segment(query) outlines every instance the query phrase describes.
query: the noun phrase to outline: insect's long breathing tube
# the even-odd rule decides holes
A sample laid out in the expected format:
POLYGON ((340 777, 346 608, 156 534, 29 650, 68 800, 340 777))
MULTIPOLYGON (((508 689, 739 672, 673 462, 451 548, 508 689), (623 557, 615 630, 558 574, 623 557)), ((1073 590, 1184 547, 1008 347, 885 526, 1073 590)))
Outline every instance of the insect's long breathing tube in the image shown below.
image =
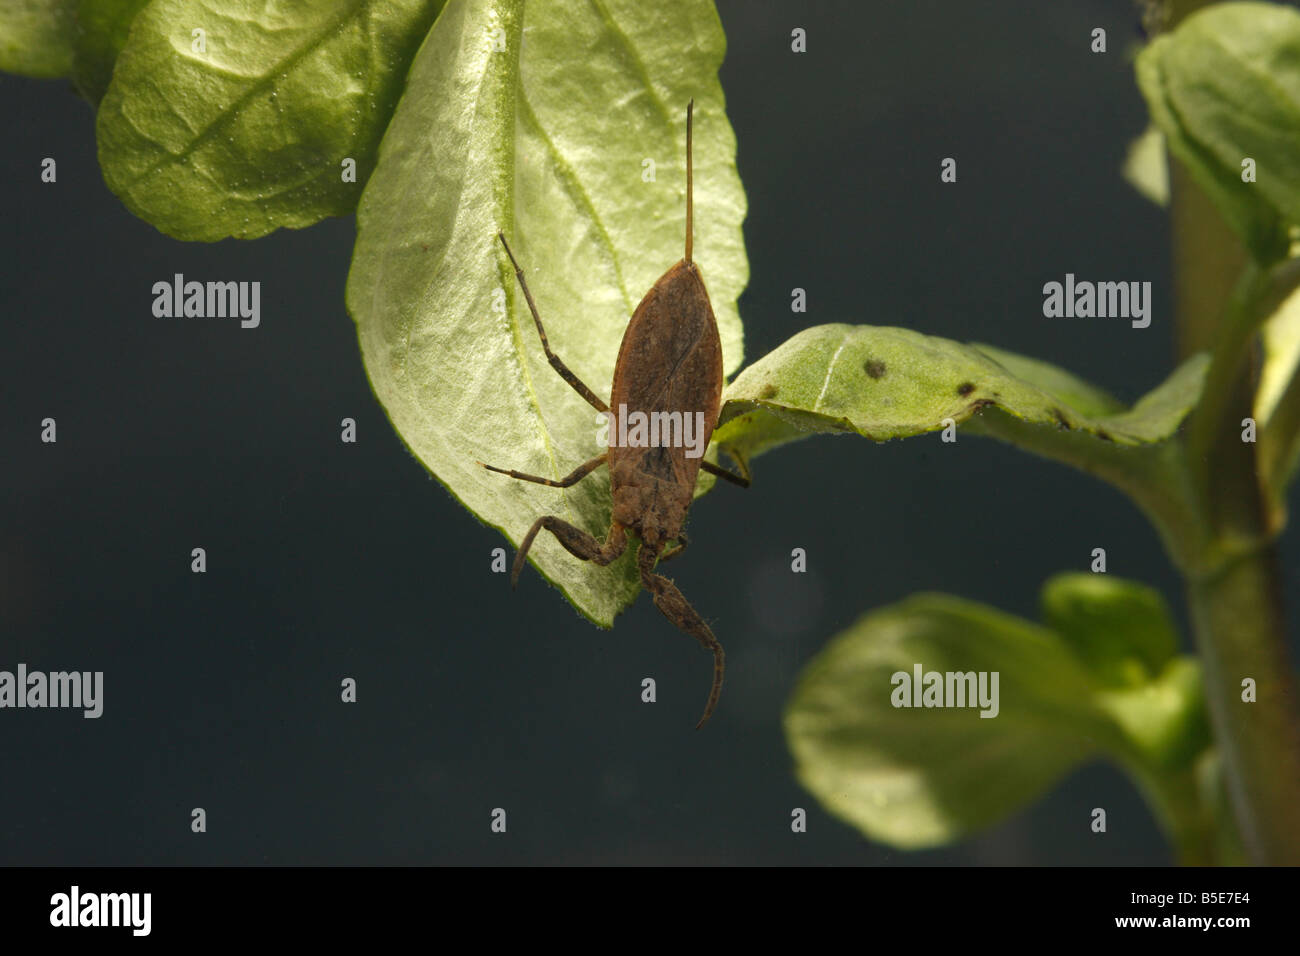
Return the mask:
POLYGON ((687 173, 686 225, 685 254, 684 260, 688 265, 692 260, 693 236, 693 176, 692 137, 693 97, 688 104, 686 158, 687 173))

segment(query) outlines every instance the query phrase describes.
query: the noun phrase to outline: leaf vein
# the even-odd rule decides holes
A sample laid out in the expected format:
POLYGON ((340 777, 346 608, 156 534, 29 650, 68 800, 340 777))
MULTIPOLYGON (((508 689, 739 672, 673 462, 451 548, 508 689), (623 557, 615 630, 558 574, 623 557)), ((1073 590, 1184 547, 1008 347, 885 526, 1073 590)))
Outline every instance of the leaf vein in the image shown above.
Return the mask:
POLYGON ((816 413, 819 409, 828 389, 835 366, 840 356, 852 335, 852 328, 845 332, 844 339, 839 347, 833 355, 828 366, 825 378, 822 387, 813 405, 812 411, 816 413))
MULTIPOLYGON (((312 38, 301 48, 293 52, 270 68, 259 78, 251 82, 247 90, 235 99, 205 126, 198 130, 179 152, 170 152, 127 183, 125 188, 132 189, 157 172, 170 162, 179 161, 189 156, 227 122, 237 116, 241 108, 269 85, 274 86, 276 76, 291 69, 301 61, 340 33, 345 26, 367 8, 373 0, 361 0, 354 8, 343 13, 335 23, 312 38)), ((205 67, 214 68, 205 62, 205 67)))

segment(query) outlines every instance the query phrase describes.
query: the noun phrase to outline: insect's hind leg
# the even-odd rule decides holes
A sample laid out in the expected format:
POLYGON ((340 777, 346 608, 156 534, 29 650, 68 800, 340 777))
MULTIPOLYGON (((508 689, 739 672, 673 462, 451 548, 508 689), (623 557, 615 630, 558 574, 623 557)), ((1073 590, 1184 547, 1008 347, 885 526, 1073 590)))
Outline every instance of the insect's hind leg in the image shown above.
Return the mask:
POLYGON ((525 564, 527 555, 538 533, 544 529, 550 531, 564 548, 580 560, 587 560, 599 566, 606 566, 618 558, 625 550, 627 541, 625 529, 616 522, 612 523, 606 541, 602 544, 594 536, 555 516, 541 516, 532 526, 522 541, 513 563, 510 583, 515 587, 525 564))
POLYGON ((567 488, 573 485, 606 462, 608 452, 584 463, 564 478, 556 480, 492 466, 479 461, 479 465, 490 471, 503 474, 513 478, 559 488, 567 488))
POLYGON ((722 647, 707 625, 685 598, 673 582, 652 570, 656 556, 648 549, 643 546, 638 557, 638 565, 643 585, 651 592, 656 607, 678 628, 698 641, 714 654, 714 670, 712 686, 705 710, 695 728, 700 729, 710 718, 720 697, 725 669, 725 655, 722 647))
POLYGON ((673 546, 662 551, 658 557, 658 562, 662 563, 678 556, 688 547, 690 542, 688 536, 683 532, 679 532, 676 539, 677 543, 673 546))
POLYGON ((567 366, 551 349, 534 300, 525 280, 524 274, 513 254, 502 232, 498 232, 498 236, 511 262, 534 321, 548 361, 554 370, 576 391, 590 404, 600 412, 609 412, 608 405, 601 399, 584 383, 567 366))

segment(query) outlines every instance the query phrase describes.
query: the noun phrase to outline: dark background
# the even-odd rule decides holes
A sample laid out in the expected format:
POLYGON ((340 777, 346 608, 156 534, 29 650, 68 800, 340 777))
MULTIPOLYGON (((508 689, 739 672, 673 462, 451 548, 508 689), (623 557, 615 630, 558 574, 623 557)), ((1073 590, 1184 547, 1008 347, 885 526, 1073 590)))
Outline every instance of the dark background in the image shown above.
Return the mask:
MULTIPOLYGON (((3 314, 0 334, 0 668, 104 670, 105 716, 13 709, 0 714, 0 862, 32 864, 233 863, 1164 863, 1170 855, 1139 795, 1120 772, 1097 763, 1067 777, 1046 798, 991 832, 947 850, 907 854, 874 845, 824 813, 794 779, 778 719, 800 666, 861 613, 919 590, 945 590, 1035 618, 1039 585, 1053 571, 1087 568, 1092 547, 1106 547, 1110 572, 1156 583, 1178 608, 1182 591, 1154 533, 1128 499, 1087 476, 970 436, 942 449, 937 435, 881 445, 843 437, 811 439, 759 459, 752 490, 718 489, 691 515, 692 549, 672 573, 727 646, 729 667, 721 709, 705 732, 691 731, 707 687, 709 660, 642 597, 608 633, 589 625, 532 573, 513 595, 488 558, 505 541, 458 505, 407 452, 369 390, 343 295, 355 225, 347 218, 250 242, 180 244, 133 217, 104 186, 96 163, 92 110, 66 84, 0 77, 3 314), (262 281, 262 325, 154 319, 151 286, 173 275, 262 281), (1107 807, 1109 834, 1089 832, 1089 809, 1107 807), (508 836, 488 832, 492 807, 508 809, 508 836), (659 703, 639 702, 641 677, 658 678, 659 703), (359 703, 339 703, 342 677, 358 679, 359 703), (808 833, 789 832, 793 806, 809 808, 808 833), (358 420, 359 444, 338 441, 343 416, 358 420), (794 546, 809 551, 808 574, 788 573, 794 546), (58 184, 39 183, 41 158, 57 158, 58 184), (190 808, 207 810, 208 834, 190 833, 190 808), (39 422, 57 418, 58 444, 41 444, 39 422), (189 572, 194 546, 207 548, 207 574, 189 572)), ((1167 217, 1120 178, 1125 146, 1146 124, 1129 63, 1138 18, 1129 0, 763 3, 720 2, 730 48, 722 74, 751 210, 745 228, 753 279, 741 302, 750 362, 807 325, 838 321, 889 324, 1000 346, 1062 364, 1130 401, 1168 374, 1172 353, 1167 217), (1043 319, 1041 285, 1065 275, 1154 281, 1156 317, 1145 331, 1120 321, 1043 319), (808 314, 790 314, 792 287, 808 289, 808 314), (1089 53, 1090 31, 1107 28, 1109 53, 1089 53), (939 163, 957 157, 958 184, 940 184, 939 163), (791 27, 808 30, 808 53, 789 52, 791 27)), ((1300 574, 1300 532, 1284 539, 1290 594, 1300 574)))

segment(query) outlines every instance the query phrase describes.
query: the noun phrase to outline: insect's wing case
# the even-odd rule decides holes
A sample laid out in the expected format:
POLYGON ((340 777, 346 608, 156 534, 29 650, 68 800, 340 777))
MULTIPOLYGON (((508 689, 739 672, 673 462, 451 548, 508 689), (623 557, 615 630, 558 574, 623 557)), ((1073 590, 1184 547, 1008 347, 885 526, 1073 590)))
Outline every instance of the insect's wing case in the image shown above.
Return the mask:
MULTIPOLYGON (((705 448, 717 421, 723 381, 721 345, 714 314, 698 266, 682 260, 657 281, 636 308, 623 337, 611 392, 611 412, 617 417, 624 406, 628 412, 680 412, 696 423, 695 413, 703 414, 704 432, 696 440, 705 448)), ((672 495, 674 505, 664 517, 670 535, 678 530, 689 505, 702 457, 687 457, 686 447, 619 447, 613 433, 610 441, 609 462, 617 512, 619 487, 630 482, 660 486, 644 490, 658 498, 672 495)))

